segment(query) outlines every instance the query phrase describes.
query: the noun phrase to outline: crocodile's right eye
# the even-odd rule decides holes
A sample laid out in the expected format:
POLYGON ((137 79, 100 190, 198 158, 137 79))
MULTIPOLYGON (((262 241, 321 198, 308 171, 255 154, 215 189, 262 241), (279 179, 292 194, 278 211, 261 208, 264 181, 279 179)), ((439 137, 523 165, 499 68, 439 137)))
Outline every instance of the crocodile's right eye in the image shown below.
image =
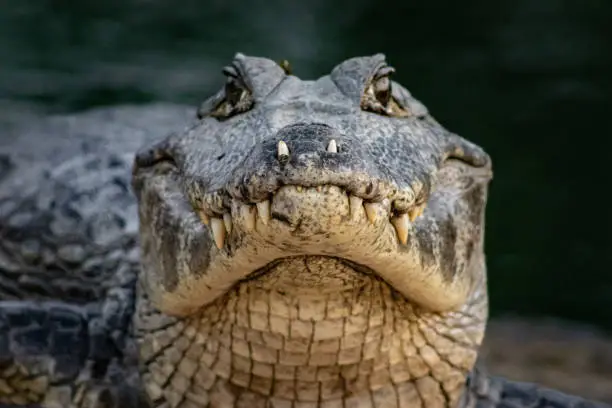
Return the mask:
POLYGON ((372 112, 387 116, 396 117, 401 117, 410 116, 409 111, 398 101, 392 96, 392 82, 389 77, 395 72, 395 69, 386 65, 382 65, 370 80, 362 96, 361 105, 362 109, 372 112))
POLYGON ((228 66, 223 71, 227 78, 224 90, 223 98, 210 114, 210 116, 216 117, 218 119, 226 119, 240 113, 248 111, 252 108, 254 101, 252 94, 250 90, 242 79, 237 69, 232 66, 228 66))

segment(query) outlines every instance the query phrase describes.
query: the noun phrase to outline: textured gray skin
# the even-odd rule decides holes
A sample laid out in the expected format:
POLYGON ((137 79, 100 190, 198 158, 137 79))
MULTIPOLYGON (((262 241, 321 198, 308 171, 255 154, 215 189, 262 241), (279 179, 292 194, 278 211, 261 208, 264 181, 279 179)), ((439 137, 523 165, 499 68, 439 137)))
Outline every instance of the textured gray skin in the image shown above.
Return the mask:
POLYGON ((139 147, 183 126, 194 118, 195 110, 172 106, 150 106, 145 109, 128 107, 90 112, 73 117, 31 118, 29 123, 2 125, 0 141, 0 342, 0 403, 37 401, 46 396, 50 406, 68 406, 66 400, 108 399, 104 394, 111 390, 112 398, 133 399, 139 397, 125 380, 132 374, 125 367, 126 337, 133 307, 134 287, 138 265, 136 202, 130 190, 130 170, 135 152, 139 147), (88 389, 90 396, 79 396, 78 389, 88 389))
POLYGON ((0 404, 36 403, 45 406, 317 407, 494 406, 540 407, 605 406, 528 385, 493 378, 473 369, 487 318, 486 276, 482 242, 486 188, 491 175, 489 158, 480 148, 442 128, 404 88, 394 82, 391 109, 385 114, 372 95, 361 97, 385 62, 382 55, 345 61, 320 80, 310 83, 288 75, 274 61, 237 55, 233 65, 247 91, 230 118, 217 115, 229 110, 224 89, 201 106, 197 122, 193 110, 177 107, 122 108, 47 119, 29 125, 3 128, 0 149, 0 362, 0 404), (425 204, 425 212, 410 225, 406 244, 399 242, 391 220, 425 204), (218 249, 210 230, 225 213, 232 226, 218 249), (271 198, 271 218, 266 224, 260 212, 252 229, 245 214, 255 214, 254 204, 271 198), (349 208, 349 194, 373 205, 377 218, 370 224, 362 208, 349 208), (129 171, 134 152, 143 145, 135 159, 133 185, 137 201, 129 194, 129 171), (289 157, 279 160, 276 147, 281 139, 288 145, 289 157), (337 152, 325 151, 330 139, 337 141, 337 152), (49 139, 44 148, 35 147, 45 134, 49 139))

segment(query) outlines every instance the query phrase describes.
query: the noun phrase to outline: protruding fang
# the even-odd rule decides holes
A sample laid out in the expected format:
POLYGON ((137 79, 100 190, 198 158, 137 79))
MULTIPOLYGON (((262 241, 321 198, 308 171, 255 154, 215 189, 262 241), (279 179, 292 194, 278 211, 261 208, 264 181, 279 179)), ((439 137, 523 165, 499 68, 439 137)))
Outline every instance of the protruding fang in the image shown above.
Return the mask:
POLYGON ((320 185, 316 186, 316 191, 320 193, 321 191, 322 193, 322 187, 323 186, 320 185))
POLYGON ((226 232, 224 222, 219 218, 214 217, 210 220, 210 224, 214 240, 216 245, 219 249, 223 248, 225 240, 225 236, 226 232))
POLYGON ((411 222, 414 222, 415 219, 422 215, 423 212, 425 207, 425 203, 420 205, 412 208, 408 211, 408 215, 410 219, 411 222))
POLYGON ((333 153, 337 153, 337 145, 335 140, 333 139, 331 139, 327 147, 327 152, 333 153))
POLYGON ((256 221, 256 215, 254 210, 255 210, 252 206, 247 204, 243 204, 241 207, 241 213, 245 223, 245 227, 247 231, 252 231, 255 229, 256 221))
POLYGON ((349 198, 349 207, 351 216, 353 219, 358 215, 360 210, 361 210, 363 202, 362 198, 354 196, 355 195, 350 195, 349 198))
POLYGON ((297 192, 302 192, 303 188, 301 185, 297 185, 296 188, 297 192))
POLYGON ((260 217, 263 224, 267 226, 269 219, 270 221, 270 202, 269 200, 265 200, 256 204, 259 217, 260 217))
POLYGON ((223 216, 223 221, 228 235, 231 234, 232 228, 232 219, 230 214, 228 213, 224 213, 223 216))
POLYGON ((409 210, 408 211, 410 222, 414 222, 418 215, 418 208, 416 207, 414 207, 409 210))
POLYGON ((202 223, 206 225, 209 225, 210 219, 210 217, 201 210, 200 209, 197 213, 202 223))
POLYGON ((288 162, 289 156, 289 152, 287 144, 283 141, 282 140, 278 142, 277 151, 278 149, 278 158, 279 162, 284 163, 288 162))
POLYGON ((376 220, 378 216, 378 209, 380 205, 376 203, 366 203, 365 205, 364 203, 364 207, 367 217, 371 224, 375 224, 376 220))
POLYGON ((402 215, 396 216, 391 219, 391 223, 395 229, 398 238, 401 244, 405 245, 407 243, 409 226, 410 224, 408 214, 404 213, 402 215))

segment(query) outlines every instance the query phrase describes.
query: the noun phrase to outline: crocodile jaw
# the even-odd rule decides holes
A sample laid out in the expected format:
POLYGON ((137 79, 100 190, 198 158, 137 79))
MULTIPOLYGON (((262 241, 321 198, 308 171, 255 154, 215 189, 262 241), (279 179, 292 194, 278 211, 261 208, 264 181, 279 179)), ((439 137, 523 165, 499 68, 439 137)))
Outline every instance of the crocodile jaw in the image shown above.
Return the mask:
MULTIPOLYGON (((152 277, 177 276, 176 282, 149 281, 149 295, 159 309, 169 314, 182 316, 190 314, 221 296, 238 282, 253 272, 280 258, 304 255, 326 255, 345 259, 369 268, 406 297, 431 310, 439 311, 454 310, 462 305, 473 287, 471 264, 458 265, 466 271, 441 270, 455 264, 444 261, 445 252, 444 245, 456 245, 435 237, 441 227, 437 219, 452 223, 453 214, 447 215, 447 201, 437 200, 423 212, 424 204, 403 207, 391 198, 366 201, 334 185, 318 186, 282 186, 266 200, 251 205, 237 200, 225 201, 223 206, 210 204, 202 209, 194 211, 169 211, 161 216, 164 224, 177 224, 178 231, 157 227, 156 215, 142 214, 141 231, 144 262, 152 277), (176 221, 168 222, 172 212, 177 213, 176 221), (424 245, 432 254, 424 256, 424 245), (150 250, 161 245, 162 251, 150 250), (174 269, 167 263, 172 262, 174 269)), ((172 193, 164 192, 164 199, 170 202, 144 208, 170 207, 172 193)), ((205 202, 213 203, 222 201, 212 194, 207 196, 205 202)), ((470 262, 477 261, 477 256, 467 257, 470 262)))

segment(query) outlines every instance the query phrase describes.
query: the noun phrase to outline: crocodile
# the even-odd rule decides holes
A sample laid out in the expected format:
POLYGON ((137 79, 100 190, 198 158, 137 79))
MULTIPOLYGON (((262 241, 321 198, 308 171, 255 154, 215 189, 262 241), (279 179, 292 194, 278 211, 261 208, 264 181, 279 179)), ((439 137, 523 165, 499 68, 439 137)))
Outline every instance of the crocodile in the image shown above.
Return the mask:
POLYGON ((290 73, 289 65, 238 53, 224 70, 225 84, 197 109, 172 105, 110 108, 3 125, 0 150, 0 405, 54 407, 328 407, 606 407, 603 403, 489 375, 477 360, 488 317, 487 277, 484 250, 484 225, 488 186, 492 176, 491 159, 481 147, 445 129, 409 91, 391 78, 394 71, 383 54, 347 59, 317 80, 307 82, 290 73))

